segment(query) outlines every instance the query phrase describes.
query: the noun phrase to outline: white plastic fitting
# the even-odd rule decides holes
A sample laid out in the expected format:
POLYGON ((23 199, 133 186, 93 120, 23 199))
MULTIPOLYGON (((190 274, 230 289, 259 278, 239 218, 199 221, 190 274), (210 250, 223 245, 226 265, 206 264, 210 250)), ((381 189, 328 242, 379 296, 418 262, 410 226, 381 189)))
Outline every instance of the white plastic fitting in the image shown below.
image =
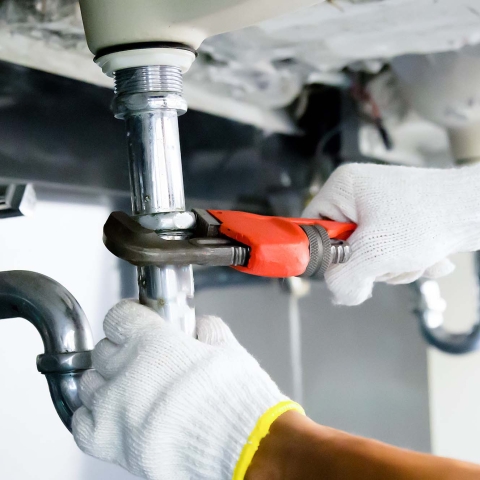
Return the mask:
POLYGON ((187 72, 196 58, 195 54, 191 51, 175 48, 149 48, 145 49, 139 49, 115 52, 96 58, 96 62, 107 76, 112 77, 114 72, 129 68, 146 66, 163 65, 178 67, 183 74, 187 72))

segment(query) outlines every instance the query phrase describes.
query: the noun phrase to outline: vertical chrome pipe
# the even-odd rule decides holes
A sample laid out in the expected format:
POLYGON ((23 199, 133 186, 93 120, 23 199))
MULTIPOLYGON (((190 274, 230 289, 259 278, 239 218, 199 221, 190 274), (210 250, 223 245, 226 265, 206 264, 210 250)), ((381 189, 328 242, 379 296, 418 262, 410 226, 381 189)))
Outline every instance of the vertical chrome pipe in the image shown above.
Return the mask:
MULTIPOLYGON (((150 66, 125 69, 115 73, 115 114, 126 121, 133 214, 138 216, 185 211, 185 202, 178 125, 178 116, 186 112, 187 106, 182 96, 182 74, 179 68, 166 66, 150 66)), ((138 268, 139 291, 141 303, 153 308, 167 321, 190 335, 195 335, 194 285, 192 267, 165 266, 160 268, 149 266, 138 268)), ((185 238, 185 231, 171 231, 167 237, 173 239, 185 238)))
POLYGON ((178 125, 177 110, 157 110, 127 117, 126 122, 130 163, 129 167, 131 184, 132 200, 132 210, 135 215, 150 214, 185 210, 185 202, 178 125))

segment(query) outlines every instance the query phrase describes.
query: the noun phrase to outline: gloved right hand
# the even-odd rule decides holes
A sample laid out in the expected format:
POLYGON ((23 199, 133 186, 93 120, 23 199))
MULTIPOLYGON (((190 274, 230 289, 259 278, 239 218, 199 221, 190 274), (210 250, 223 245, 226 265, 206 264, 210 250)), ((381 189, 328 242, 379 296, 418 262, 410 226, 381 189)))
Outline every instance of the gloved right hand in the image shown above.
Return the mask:
POLYGON ((198 340, 189 337, 167 324, 152 310, 133 301, 123 301, 109 312, 104 323, 106 338, 97 345, 93 353, 93 370, 84 374, 80 387, 80 396, 84 405, 75 414, 73 420, 73 435, 79 447, 85 452, 100 459, 118 464, 136 475, 155 480, 220 480, 243 479, 256 447, 276 418, 287 410, 301 410, 299 406, 288 400, 251 355, 239 344, 228 327, 218 317, 201 317, 197 322, 198 340))
POLYGON ((354 254, 348 264, 331 266, 325 276, 328 287, 332 292, 336 303, 346 305, 358 305, 370 297, 375 282, 386 282, 392 284, 410 283, 422 277, 437 278, 452 272, 455 267, 447 257, 454 253, 480 250, 480 165, 458 169, 442 170, 360 164, 348 164, 337 169, 302 215, 309 218, 325 217, 336 221, 357 223, 358 227, 349 240, 354 254))

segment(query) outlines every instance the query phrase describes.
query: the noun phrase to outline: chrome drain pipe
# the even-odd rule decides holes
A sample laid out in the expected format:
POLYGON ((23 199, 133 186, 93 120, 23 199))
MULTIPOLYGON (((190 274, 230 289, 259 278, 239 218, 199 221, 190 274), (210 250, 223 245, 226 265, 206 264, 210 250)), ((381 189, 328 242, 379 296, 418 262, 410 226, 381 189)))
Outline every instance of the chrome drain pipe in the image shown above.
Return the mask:
POLYGON ((93 339, 89 324, 82 309, 74 297, 61 285, 48 277, 37 273, 25 271, 0 272, 0 319, 21 317, 32 323, 41 336, 44 345, 45 353, 37 357, 37 369, 46 376, 53 402, 58 414, 66 427, 70 430, 73 413, 82 405, 79 396, 78 386, 83 373, 91 367, 91 351, 93 347, 93 339))
MULTIPOLYGON (((421 279, 412 285, 416 301, 416 305, 414 312, 419 320, 421 332, 426 342, 430 345, 445 353, 456 355, 461 355, 475 352, 480 350, 480 310, 477 314, 474 325, 467 331, 463 333, 454 333, 447 330, 444 326, 444 312, 446 304, 442 297, 439 284, 434 280, 429 280, 421 279)), ((480 252, 475 252, 475 256, 476 274, 477 284, 480 285, 480 252)))
MULTIPOLYGON (((183 79, 181 69, 171 66, 144 66, 125 69, 115 72, 115 116, 126 121, 132 205, 132 211, 140 223, 146 221, 155 222, 155 216, 161 225, 161 218, 172 213, 180 213, 185 211, 185 200, 178 123, 178 116, 186 112, 188 106, 182 95, 183 87, 183 79)), ((147 266, 138 268, 138 278, 140 302, 154 309, 168 322, 192 336, 196 334, 194 299, 193 271, 191 266, 166 265, 161 267, 147 266)), ((159 235, 169 240, 184 239, 188 234, 188 225, 183 229, 178 225, 172 225, 172 228, 159 230, 159 235)))

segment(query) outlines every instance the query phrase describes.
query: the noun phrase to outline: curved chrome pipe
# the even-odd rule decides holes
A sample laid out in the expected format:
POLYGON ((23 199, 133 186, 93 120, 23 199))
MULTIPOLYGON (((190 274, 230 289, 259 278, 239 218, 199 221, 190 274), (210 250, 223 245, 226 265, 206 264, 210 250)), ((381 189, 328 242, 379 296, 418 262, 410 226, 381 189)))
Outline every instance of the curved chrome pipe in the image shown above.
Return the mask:
MULTIPOLYGON (((443 326, 443 315, 445 307, 445 302, 442 297, 438 283, 431 280, 420 280, 413 285, 418 298, 418 306, 415 311, 419 319, 422 334, 427 343, 446 353, 460 355, 480 350, 480 311, 476 322, 472 328, 467 332, 459 334, 450 333, 443 326)), ((476 252, 476 256, 477 274, 480 286, 480 253, 476 252)))
POLYGON ((45 348, 45 353, 37 357, 37 369, 46 376, 53 403, 61 419, 67 428, 71 431, 71 422, 73 414, 81 405, 78 393, 78 383, 85 370, 91 369, 91 351, 93 347, 93 339, 89 324, 82 309, 74 297, 61 285, 48 277, 37 273, 25 271, 0 272, 0 319, 21 317, 32 323, 40 334, 45 348))

